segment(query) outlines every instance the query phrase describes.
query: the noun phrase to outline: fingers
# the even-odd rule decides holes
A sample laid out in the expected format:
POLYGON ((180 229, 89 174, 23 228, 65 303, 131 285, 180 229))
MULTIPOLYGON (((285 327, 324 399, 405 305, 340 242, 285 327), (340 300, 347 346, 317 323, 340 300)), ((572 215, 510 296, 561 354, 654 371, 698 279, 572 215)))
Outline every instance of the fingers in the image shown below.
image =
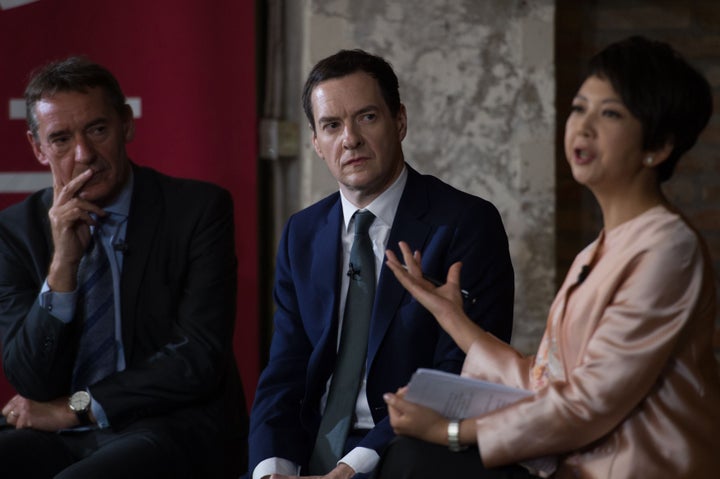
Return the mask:
POLYGON ((11 414, 9 413, 14 410, 15 406, 15 401, 20 397, 19 395, 15 395, 5 404, 1 411, 3 416, 7 417, 11 414))
POLYGON ((384 400, 388 406, 395 409, 398 413, 402 413, 407 402, 400 394, 387 393, 382 396, 384 400))
POLYGON ((92 176, 92 170, 87 169, 72 179, 66 184, 62 184, 59 175, 53 175, 53 183, 55 204, 64 203, 72 198, 74 198, 82 187, 89 181, 92 176))
POLYGON ((5 417, 7 423, 16 427, 17 428, 30 426, 25 425, 20 416, 25 407, 24 400, 21 396, 17 395, 10 399, 2 409, 2 413, 5 417))
POLYGON ((92 224, 93 220, 88 213, 92 212, 100 216, 104 216, 106 212, 94 204, 81 199, 77 196, 84 185, 92 178, 93 170, 87 169, 71 180, 66 184, 62 185, 59 175, 53 175, 54 201, 53 206, 57 208, 67 205, 71 216, 92 224), (72 210, 77 209, 77 211, 72 210))
POLYGON ((418 251, 414 253, 411 251, 409 245, 405 242, 401 241, 399 244, 403 258, 402 263, 393 251, 387 249, 386 254, 387 259, 386 263, 391 270, 404 287, 408 288, 411 279, 423 280, 421 265, 421 257, 418 251))
POLYGON ((422 276, 420 251, 413 252, 405 241, 400 241, 399 244, 400 249, 403 256, 403 260, 408 272, 415 277, 422 276))
POLYGON ((403 267, 403 263, 407 268, 407 270, 413 272, 420 269, 421 257, 419 251, 411 252, 409 245, 403 241, 399 241, 399 245, 403 259, 402 263, 391 249, 386 251, 388 262, 397 266, 403 267))
POLYGON ((450 266, 447 276, 446 282, 455 286, 456 289, 460 290, 460 275, 462 267, 462 262, 456 262, 450 266))

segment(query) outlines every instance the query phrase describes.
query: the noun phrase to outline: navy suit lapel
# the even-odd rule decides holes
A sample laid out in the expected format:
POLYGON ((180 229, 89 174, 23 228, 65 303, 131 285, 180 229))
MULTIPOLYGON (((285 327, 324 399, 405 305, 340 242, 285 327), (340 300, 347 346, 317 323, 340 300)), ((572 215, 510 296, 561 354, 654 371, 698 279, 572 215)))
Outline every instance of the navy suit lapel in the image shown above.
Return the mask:
POLYGON ((318 228, 311 246, 312 261, 310 267, 310 278, 312 286, 316 289, 316 297, 318 308, 317 315, 322 319, 323 337, 327 332, 329 326, 333 326, 338 321, 333 321, 337 316, 339 286, 338 281, 342 258, 340 233, 342 224, 342 209, 338 198, 337 203, 330 209, 326 217, 321 219, 326 223, 318 228))
POLYGON ((313 317, 305 319, 305 327, 314 329, 306 332, 314 344, 313 353, 308 366, 313 373, 308 375, 311 381, 306 389, 308 395, 306 404, 316 404, 325 388, 325 384, 334 369, 337 351, 339 294, 340 288, 338 281, 342 255, 340 232, 342 217, 342 212, 338 194, 338 201, 328 211, 326 215, 317 219, 325 223, 316 227, 307 254, 312 255, 308 280, 312 293, 312 301, 314 302, 313 317))
MULTIPOLYGON (((392 227, 387 247, 400 256, 398 241, 410 241, 411 247, 420 248, 424 245, 432 226, 420 220, 430 206, 426 190, 421 175, 408 166, 408 178, 392 227)), ((371 365, 374 358, 406 292, 403 286, 399 283, 390 269, 383 263, 377 289, 369 338, 367 364, 371 365)))

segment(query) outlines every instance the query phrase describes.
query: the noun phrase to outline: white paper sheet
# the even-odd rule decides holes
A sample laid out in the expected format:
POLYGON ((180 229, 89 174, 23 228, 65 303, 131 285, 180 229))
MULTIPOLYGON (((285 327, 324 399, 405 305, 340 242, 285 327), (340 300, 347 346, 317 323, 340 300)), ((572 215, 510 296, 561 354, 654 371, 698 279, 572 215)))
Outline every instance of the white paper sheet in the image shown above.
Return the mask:
POLYGON ((478 416, 532 395, 530 391, 519 389, 466 377, 442 371, 422 368, 413 373, 406 396, 407 400, 433 409, 447 417, 459 419, 478 416))
MULTIPOLYGON (((449 418, 460 419, 479 416, 532 395, 530 391, 466 377, 437 370, 419 368, 413 375, 409 384, 405 399, 414 403, 428 407, 449 418)), ((524 461, 521 464, 535 474, 541 477, 550 477, 557 467, 557 458, 553 456, 540 458, 524 461)))

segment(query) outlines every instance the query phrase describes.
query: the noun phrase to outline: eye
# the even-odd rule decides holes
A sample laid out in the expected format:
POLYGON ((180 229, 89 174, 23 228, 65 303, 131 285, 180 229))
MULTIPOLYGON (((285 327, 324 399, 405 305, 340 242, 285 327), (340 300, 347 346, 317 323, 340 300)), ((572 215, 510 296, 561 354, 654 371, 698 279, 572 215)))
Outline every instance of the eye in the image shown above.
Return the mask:
POLYGON ((377 116, 376 113, 366 113, 361 116, 361 121, 364 122, 371 122, 375 120, 377 116))
POLYGON ((67 144, 69 140, 69 136, 64 135, 62 136, 57 136, 52 138, 50 143, 54 146, 58 147, 67 144))
POLYGON ((55 136, 51 138, 49 142, 51 149, 57 153, 62 153, 66 151, 70 148, 71 140, 70 135, 61 135, 59 136, 55 136))
POLYGON ((335 121, 330 121, 332 122, 323 123, 321 126, 322 130, 325 131, 330 132, 337 129, 339 126, 339 122, 335 121))
POLYGON ((585 109, 583 105, 576 103, 575 103, 571 105, 571 110, 570 108, 571 113, 581 113, 585 111, 585 109))
POLYGON ((603 116, 610 118, 617 119, 622 118, 623 116, 619 111, 611 109, 607 109, 602 112, 603 116))
POLYGON ((107 126, 105 125, 95 125, 88 129, 88 134, 93 137, 101 137, 105 135, 107 131, 107 126))

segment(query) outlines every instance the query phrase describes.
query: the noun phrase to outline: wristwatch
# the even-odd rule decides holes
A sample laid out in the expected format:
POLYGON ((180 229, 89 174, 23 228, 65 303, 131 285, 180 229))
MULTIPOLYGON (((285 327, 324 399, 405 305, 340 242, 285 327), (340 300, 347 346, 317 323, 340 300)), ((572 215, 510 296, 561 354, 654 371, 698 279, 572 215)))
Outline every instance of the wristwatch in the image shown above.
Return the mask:
POLYGON ((70 396, 68 403, 70 410, 75 413, 81 425, 84 426, 91 424, 89 413, 91 402, 90 394, 86 391, 77 391, 70 396))
POLYGON ((460 419, 450 419, 449 421, 447 430, 448 434, 448 446, 450 451, 455 452, 460 452, 466 450, 469 446, 464 446, 460 444, 459 438, 460 426, 460 419))

